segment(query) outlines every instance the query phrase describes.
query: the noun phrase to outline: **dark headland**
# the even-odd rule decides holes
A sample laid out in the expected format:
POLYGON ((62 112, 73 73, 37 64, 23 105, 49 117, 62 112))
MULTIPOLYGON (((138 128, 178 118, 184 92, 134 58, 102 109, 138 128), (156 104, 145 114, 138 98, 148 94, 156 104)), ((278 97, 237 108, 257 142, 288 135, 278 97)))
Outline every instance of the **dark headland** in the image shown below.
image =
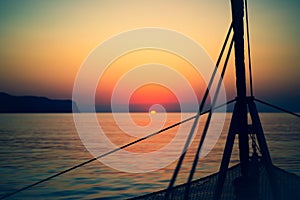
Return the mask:
POLYGON ((58 100, 50 99, 45 97, 27 96, 15 96, 2 92, 0 92, 0 113, 71 113, 73 104, 74 104, 75 107, 76 105, 73 101, 69 100, 58 100))
MULTIPOLYGON (((75 101, 69 100, 62 100, 52 99, 45 97, 40 97, 28 95, 29 96, 17 96, 8 94, 4 92, 0 92, 0 113, 72 113, 72 107, 74 104, 75 112, 79 112, 75 101)), ((257 107, 260 112, 278 112, 276 109, 270 108, 262 104, 258 104, 257 107)), ((110 106, 96 105, 96 112, 112 112, 110 106)), ((134 107, 130 107, 132 112, 148 112, 144 110, 139 110, 139 105, 135 105, 134 107)), ((233 112, 233 106, 228 104, 227 112, 233 112)), ((180 107, 179 110, 177 109, 167 112, 180 112, 180 107)), ((290 109, 297 112, 300 108, 298 109, 290 109)), ((289 108, 289 105, 284 106, 289 108)), ((120 110, 119 112, 125 112, 120 110)), ((88 112, 86 111, 80 111, 83 112, 88 112)))

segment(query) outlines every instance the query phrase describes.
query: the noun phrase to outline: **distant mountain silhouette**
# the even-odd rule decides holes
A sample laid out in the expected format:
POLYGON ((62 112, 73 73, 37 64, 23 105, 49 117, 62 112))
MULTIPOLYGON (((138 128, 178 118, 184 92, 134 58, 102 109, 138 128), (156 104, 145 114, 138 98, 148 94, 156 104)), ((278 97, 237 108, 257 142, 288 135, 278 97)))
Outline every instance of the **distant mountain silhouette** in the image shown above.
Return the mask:
POLYGON ((68 113, 72 112, 72 105, 76 106, 75 102, 74 102, 70 100, 53 100, 45 97, 27 96, 15 96, 2 92, 0 92, 0 113, 68 113))

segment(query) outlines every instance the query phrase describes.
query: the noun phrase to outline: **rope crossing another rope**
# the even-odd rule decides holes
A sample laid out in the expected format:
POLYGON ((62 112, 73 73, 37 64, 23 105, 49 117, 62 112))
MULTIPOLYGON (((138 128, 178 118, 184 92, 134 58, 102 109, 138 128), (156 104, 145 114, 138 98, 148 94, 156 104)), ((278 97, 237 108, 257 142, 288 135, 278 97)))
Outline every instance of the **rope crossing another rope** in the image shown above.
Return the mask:
MULTIPOLYGON (((115 149, 100 155, 96 157, 69 168, 65 170, 50 176, 46 178, 34 183, 19 189, 13 192, 4 195, 0 197, 0 199, 5 199, 23 191, 31 188, 40 184, 48 181, 54 178, 76 169, 84 166, 100 158, 102 158, 109 155, 135 144, 142 141, 159 134, 164 132, 175 127, 185 123, 196 118, 198 114, 179 122, 160 130, 161 131, 155 132, 144 137, 134 141, 115 149)), ((255 98, 254 99, 254 100, 260 103, 278 110, 289 114, 300 118, 300 115, 291 111, 285 109, 255 98)), ((223 104, 217 106, 212 109, 217 109, 230 104, 236 101, 237 100, 233 99, 223 104)), ((205 111, 200 113, 200 115, 203 115, 208 113, 211 112, 211 109, 205 111)))
MULTIPOLYGON (((139 139, 133 141, 120 147, 107 152, 96 157, 69 168, 41 180, 10 193, 4 195, 0 197, 0 199, 5 199, 12 196, 25 190, 27 190, 42 183, 46 182, 54 178, 62 175, 69 172, 81 167, 82 167, 98 159, 102 158, 119 151, 135 144, 145 140, 154 136, 162 133, 168 130, 178 126, 196 118, 198 114, 184 120, 169 126, 165 128, 153 133, 139 139)), ((229 104, 235 102, 235 99, 232 100, 227 102, 223 104, 217 106, 212 109, 217 109, 229 104)), ((210 109, 200 113, 199 115, 203 115, 208 113, 212 111, 210 109)))

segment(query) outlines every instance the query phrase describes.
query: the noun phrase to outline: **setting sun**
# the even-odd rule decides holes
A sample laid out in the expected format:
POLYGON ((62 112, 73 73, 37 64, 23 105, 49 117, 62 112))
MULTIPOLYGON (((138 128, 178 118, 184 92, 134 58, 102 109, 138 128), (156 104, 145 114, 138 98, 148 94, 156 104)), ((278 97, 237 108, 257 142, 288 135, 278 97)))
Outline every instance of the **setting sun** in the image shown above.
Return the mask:
POLYGON ((150 113, 151 114, 156 114, 156 111, 155 110, 151 110, 150 113))

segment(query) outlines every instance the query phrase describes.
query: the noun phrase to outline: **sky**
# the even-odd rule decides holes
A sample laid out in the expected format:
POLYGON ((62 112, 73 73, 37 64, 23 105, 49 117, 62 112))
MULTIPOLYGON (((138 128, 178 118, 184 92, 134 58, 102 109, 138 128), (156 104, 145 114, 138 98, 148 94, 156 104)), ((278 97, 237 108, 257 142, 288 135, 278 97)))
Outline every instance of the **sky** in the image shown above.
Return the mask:
MULTIPOLYGON (((42 1, 36 0, 12 1, 0 1, 0 91, 16 95, 28 95, 45 96, 50 98, 71 99, 74 81, 83 62, 95 47, 115 35, 128 30, 147 27, 156 27, 170 29, 181 33, 191 38, 203 47, 214 62, 216 61, 222 45, 231 20, 230 1, 210 0, 171 1, 105 0, 98 1, 62 0, 42 1)), ((295 0, 254 0, 249 2, 249 12, 251 51, 253 74, 254 93, 256 97, 295 111, 300 111, 300 96, 299 92, 300 80, 300 68, 299 54, 300 50, 299 1, 295 0)), ((123 56, 113 62, 103 76, 99 79, 96 96, 96 103, 101 106, 109 104, 114 86, 123 74, 137 65, 154 62, 165 64, 177 69, 189 82, 199 98, 203 92, 204 85, 202 80, 182 58, 165 52, 148 50, 133 52, 123 56)), ((133 94, 130 100, 130 104, 139 104, 143 102, 147 104, 169 102, 173 103, 179 101, 169 89, 159 85, 152 84, 139 87, 133 94), (161 98, 157 98, 155 94, 160 94, 161 98), (148 98, 155 100, 147 102, 148 98)), ((224 82, 228 99, 235 97, 234 61, 231 57, 224 82)), ((156 76, 154 72, 146 76, 156 76)))

